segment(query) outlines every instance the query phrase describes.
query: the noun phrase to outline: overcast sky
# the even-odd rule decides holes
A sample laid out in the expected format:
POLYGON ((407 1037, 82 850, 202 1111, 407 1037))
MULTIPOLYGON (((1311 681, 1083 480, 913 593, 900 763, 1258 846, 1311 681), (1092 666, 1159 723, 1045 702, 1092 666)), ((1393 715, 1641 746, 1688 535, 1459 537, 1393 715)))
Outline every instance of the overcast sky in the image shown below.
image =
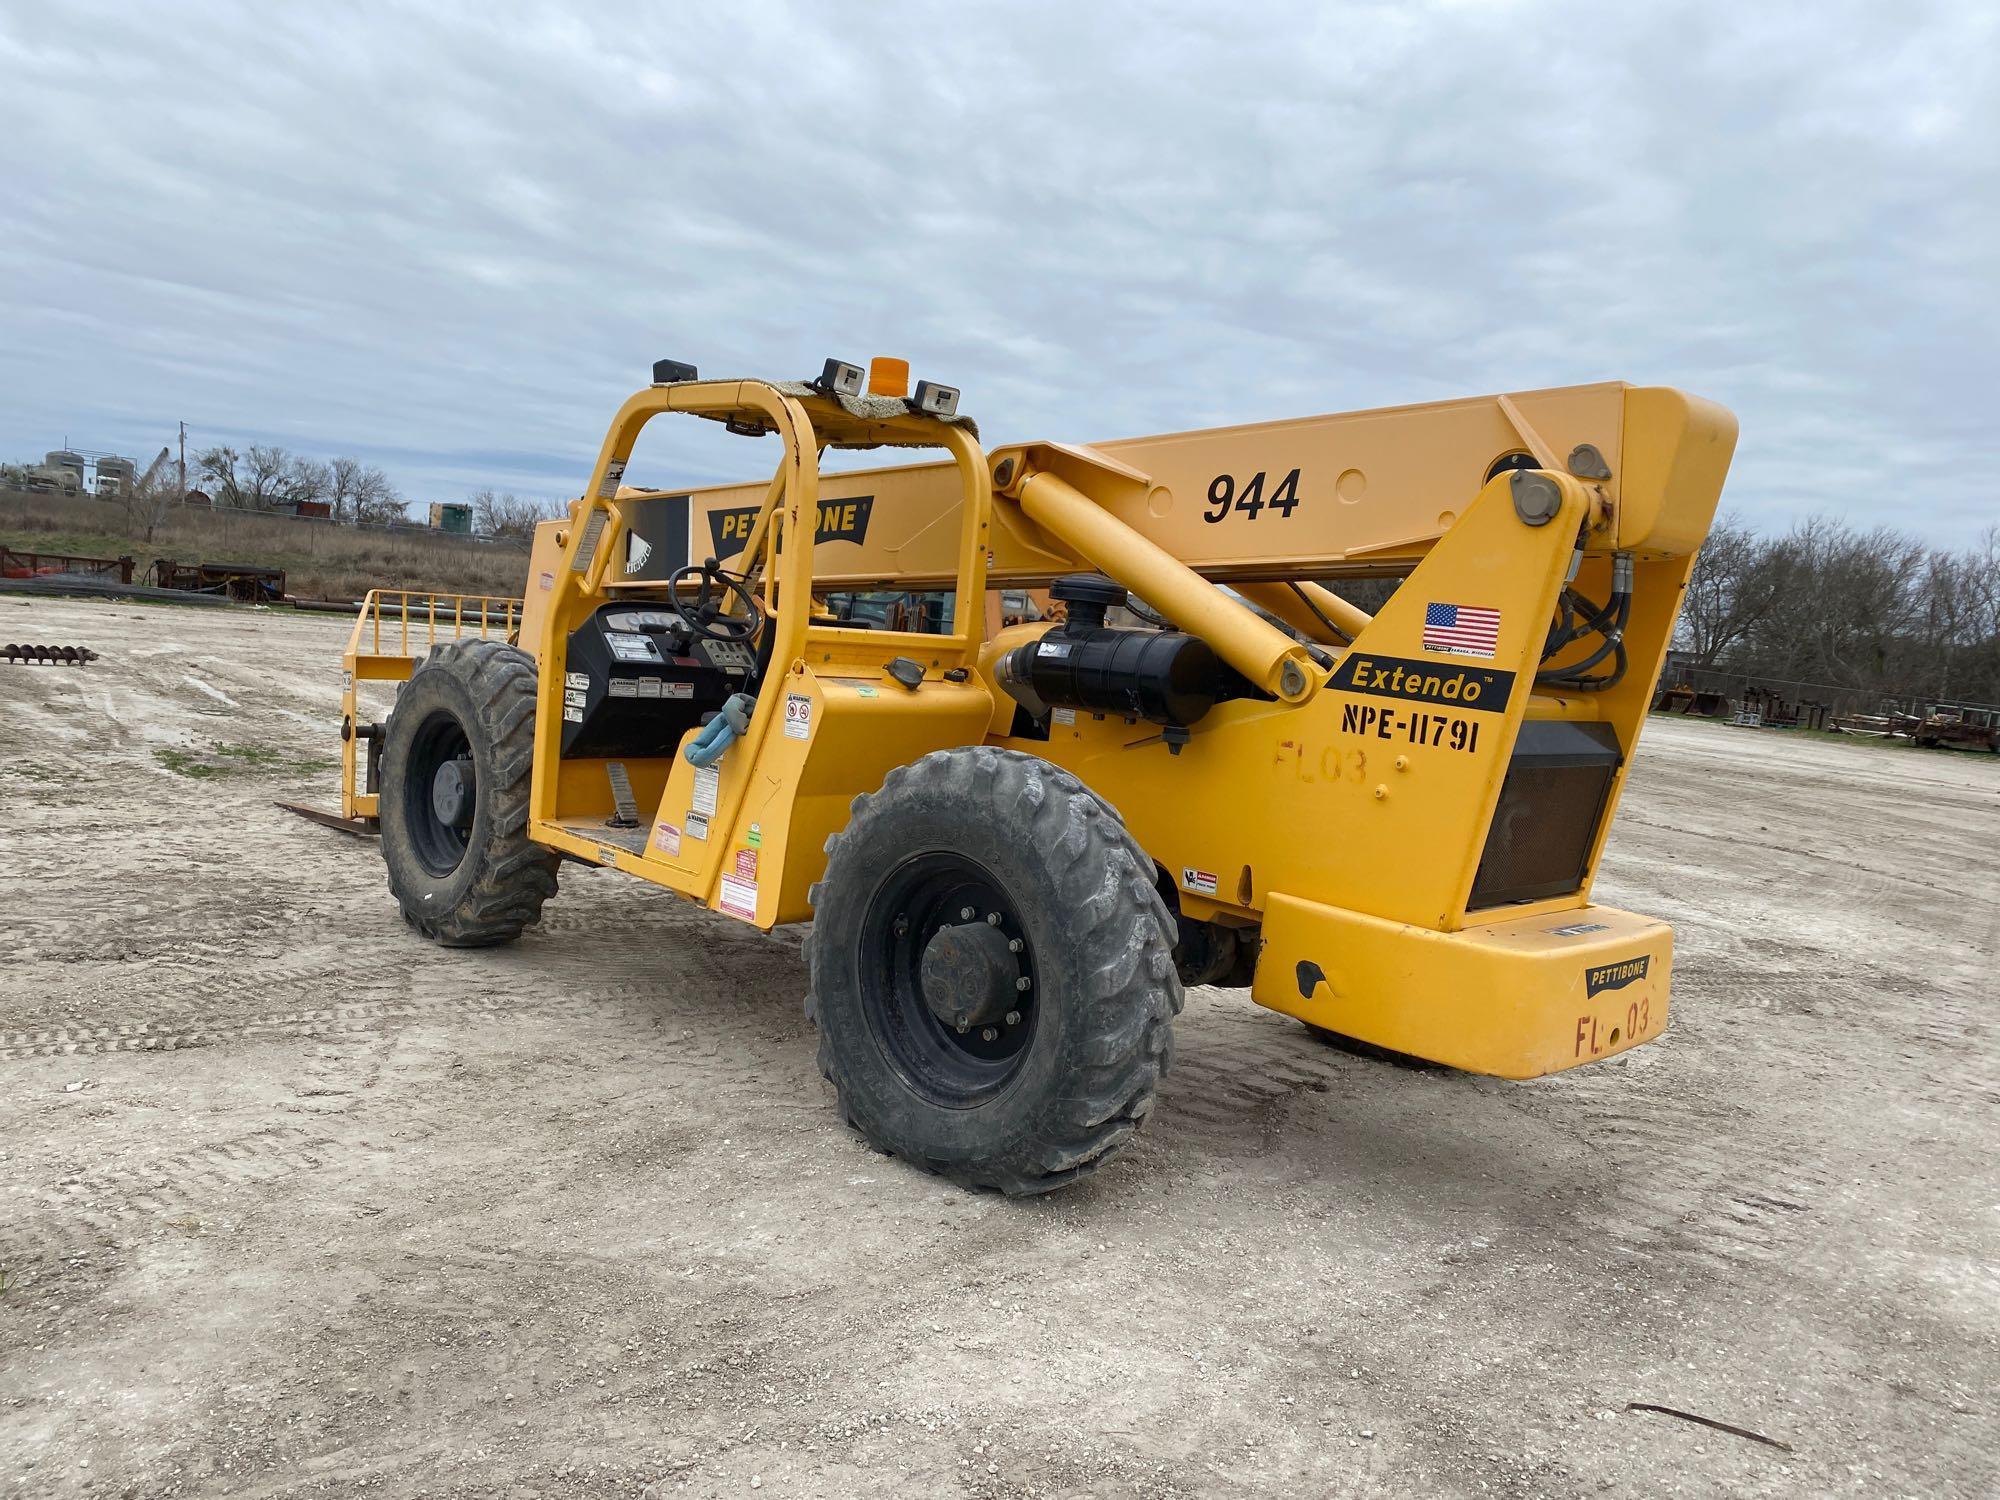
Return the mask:
MULTIPOLYGON (((663 355, 721 374, 804 376, 829 355, 905 354, 918 372, 961 386, 988 439, 1094 438, 1612 378, 1678 385, 1733 407, 1743 430, 1725 506, 1767 528, 1817 509, 1968 543, 2000 510, 2000 4, 1725 4, 993 5, 249 5, 0 0, 0 458, 25 459, 63 442, 150 457, 185 417, 195 444, 260 441, 378 461, 420 503, 488 484, 554 498, 577 493, 611 412, 663 355)), ((647 444, 653 482, 746 477, 769 460, 704 423, 679 423, 647 444)))

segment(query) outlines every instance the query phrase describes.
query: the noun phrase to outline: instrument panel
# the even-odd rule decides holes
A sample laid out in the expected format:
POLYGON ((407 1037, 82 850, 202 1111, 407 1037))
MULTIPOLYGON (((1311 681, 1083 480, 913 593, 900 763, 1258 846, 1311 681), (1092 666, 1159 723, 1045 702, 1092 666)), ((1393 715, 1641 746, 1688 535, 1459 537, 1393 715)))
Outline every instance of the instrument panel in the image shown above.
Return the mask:
POLYGON ((634 608, 620 608, 601 615, 605 629, 622 632, 665 632, 682 628, 681 616, 671 611, 634 608))

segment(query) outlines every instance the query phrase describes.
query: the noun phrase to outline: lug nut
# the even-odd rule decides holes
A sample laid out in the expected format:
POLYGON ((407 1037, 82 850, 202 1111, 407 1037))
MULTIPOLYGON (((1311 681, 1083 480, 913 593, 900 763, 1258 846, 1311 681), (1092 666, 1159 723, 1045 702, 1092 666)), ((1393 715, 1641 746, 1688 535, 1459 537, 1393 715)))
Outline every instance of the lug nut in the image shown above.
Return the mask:
POLYGON ((961 1023, 956 1026, 957 1033, 962 1035, 966 1034, 969 1030, 968 1024, 961 1023))
POLYGON ((1021 1013, 1017 1010, 1007 1012, 1004 1019, 1006 1025, 1011 1026, 1019 1024, 1021 1019, 1021 1013))
POLYGON ((1016 987, 1017 991, 1027 991, 1031 986, 1031 980, 1026 976, 1022 976, 1016 979, 1016 987))
POLYGON ((996 927, 1000 925, 1002 920, 1001 916, 998 912, 988 913, 985 919, 988 925, 996 927))
POLYGON ((982 1028, 981 1036, 983 1040, 989 1043, 997 1039, 998 1033, 996 1029, 991 1027, 982 1028))
POLYGON ((960 909, 960 918, 964 921, 970 921, 975 915, 975 908, 967 906, 960 909))
POLYGON ((1015 938, 1010 940, 1008 946, 1011 953, 1019 953, 1023 951, 1025 946, 1024 941, 1020 938, 1015 938))

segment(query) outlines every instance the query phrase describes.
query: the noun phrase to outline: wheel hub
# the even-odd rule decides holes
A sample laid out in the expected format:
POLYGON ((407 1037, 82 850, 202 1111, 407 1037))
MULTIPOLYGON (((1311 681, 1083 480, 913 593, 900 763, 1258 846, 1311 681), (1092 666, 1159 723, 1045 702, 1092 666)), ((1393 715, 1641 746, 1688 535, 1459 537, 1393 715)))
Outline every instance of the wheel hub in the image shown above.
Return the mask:
POLYGON ((938 1020, 960 1032, 971 1028, 998 1024, 1019 1001, 1018 981, 1021 975, 1008 939, 997 926, 980 921, 941 927, 925 946, 920 969, 920 982, 924 1003, 938 1020))
POLYGON ((432 810, 439 821, 447 827, 464 830, 471 826, 476 801, 473 767, 470 759, 456 758, 440 763, 433 777, 431 787, 432 810))

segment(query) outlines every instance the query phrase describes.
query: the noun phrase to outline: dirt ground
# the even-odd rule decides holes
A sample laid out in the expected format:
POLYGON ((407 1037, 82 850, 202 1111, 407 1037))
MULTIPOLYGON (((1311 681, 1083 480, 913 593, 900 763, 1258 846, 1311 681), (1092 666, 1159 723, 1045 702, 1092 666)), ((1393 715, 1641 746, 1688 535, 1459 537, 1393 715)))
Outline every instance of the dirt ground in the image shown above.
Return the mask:
POLYGON ((396 920, 375 848, 276 811, 273 797, 333 798, 339 619, 0 598, 0 639, 88 644, 105 658, 86 669, 0 667, 0 1493, 40 1496, 1242 1495, 1992 1495, 2000 1485, 2000 1077, 1993 998, 2000 920, 2000 762, 1655 719, 1597 893, 1677 924, 1676 1019, 1660 1043, 1527 1086, 1349 1057, 1229 991, 1194 991, 1178 1030, 1178 1063, 1147 1133, 1094 1180, 1036 1202, 970 1195, 871 1152, 838 1125, 814 1067, 795 930, 764 936, 615 875, 569 867, 543 927, 512 949, 466 954, 430 948, 396 920), (1664 1404, 1768 1435, 1789 1450, 1626 1405, 1664 1404))

